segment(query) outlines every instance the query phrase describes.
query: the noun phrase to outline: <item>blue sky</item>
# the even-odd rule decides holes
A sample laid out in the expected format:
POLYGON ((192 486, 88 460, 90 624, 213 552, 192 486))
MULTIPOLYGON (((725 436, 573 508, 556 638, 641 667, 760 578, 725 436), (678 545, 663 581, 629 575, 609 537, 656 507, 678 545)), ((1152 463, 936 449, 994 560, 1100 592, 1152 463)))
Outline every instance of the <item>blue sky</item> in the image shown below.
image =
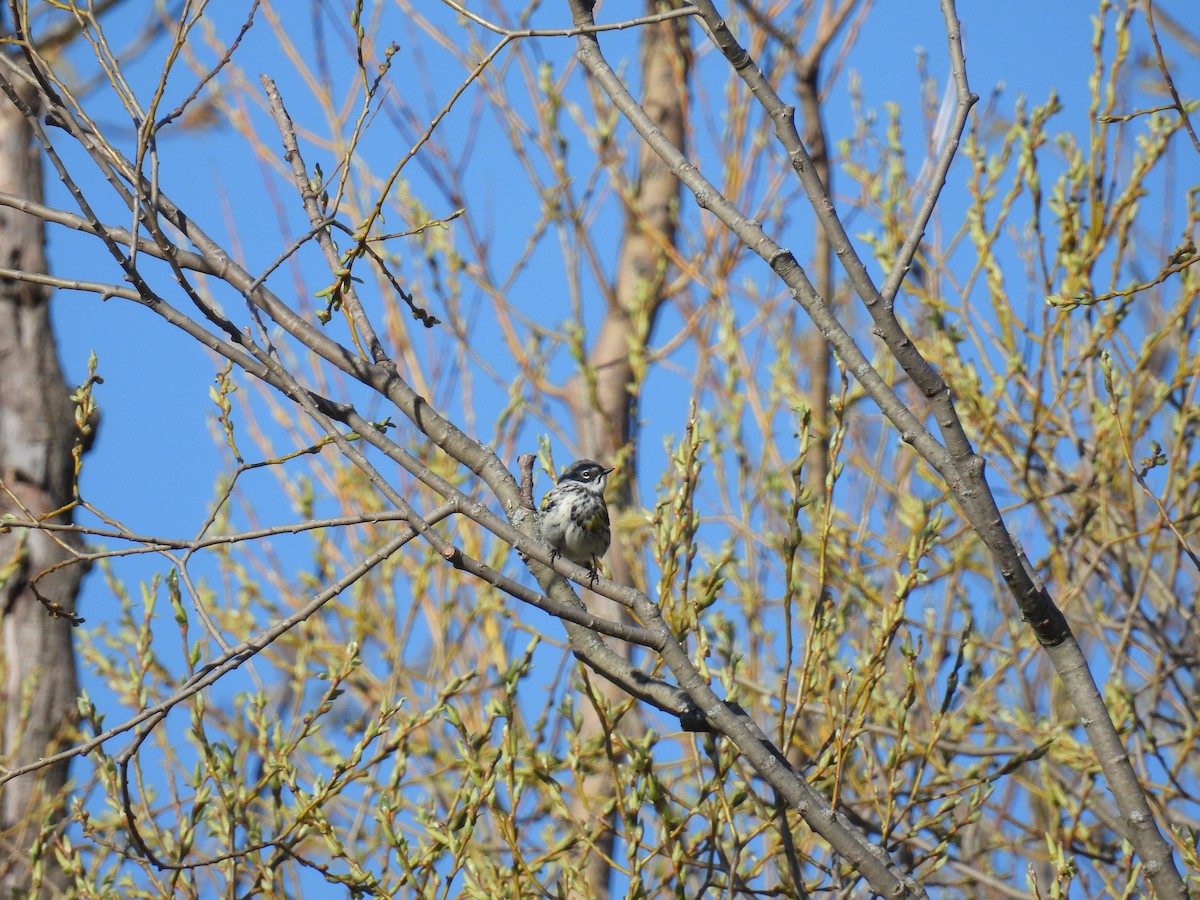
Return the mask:
MULTIPOLYGON (((61 357, 69 382, 77 383, 85 376, 88 353, 97 352, 106 382, 100 395, 104 418, 99 442, 86 462, 85 494, 107 508, 107 497, 119 498, 137 531, 185 532, 212 497, 212 478, 220 458, 205 418, 213 410, 206 395, 214 366, 204 351, 145 311, 118 300, 99 303, 92 296, 62 295, 53 303, 61 357), (136 472, 141 490, 131 494, 124 485, 128 472, 136 472), (190 473, 181 484, 180 470, 190 473)), ((1055 89, 1066 99, 1065 123, 1081 126, 1087 114, 1083 80, 1091 65, 1091 24, 1084 8, 1074 4, 967 2, 961 7, 972 86, 986 104, 998 84, 1004 87, 996 107, 1003 114, 1021 94, 1036 104, 1055 89)), ((230 223, 236 223, 236 244, 253 272, 276 257, 285 243, 276 223, 277 205, 287 206, 292 223, 300 222, 286 186, 264 191, 265 166, 248 160, 240 138, 225 127, 197 133, 163 134, 163 182, 176 202, 196 215, 209 233, 228 240, 230 223)), ((947 71, 940 13, 935 4, 883 3, 871 12, 848 67, 860 77, 866 107, 880 110, 887 102, 914 108, 921 94, 915 66, 919 51, 927 53, 929 73, 942 80, 947 71)), ((297 90, 292 69, 268 39, 254 40, 266 31, 261 21, 238 58, 250 73, 262 72, 277 80, 296 117, 304 117, 304 94, 297 90)), ((49 249, 53 272, 75 272, 83 259, 94 277, 118 280, 115 266, 93 242, 54 229, 49 249)), ((522 195, 504 196, 503 159, 478 168, 486 211, 511 209, 510 201, 528 202, 522 195)), ((429 97, 432 109, 442 104, 460 75, 427 42, 420 49, 427 65, 448 65, 442 91, 429 97)), ((827 127, 834 142, 853 128, 847 104, 827 105, 827 127)), ((92 115, 132 134, 106 95, 92 98, 92 115)), ((470 92, 441 126, 449 131, 469 126, 475 115, 470 92)), ((538 51, 560 62, 573 50, 569 39, 543 39, 538 51)), ((228 38, 240 20, 241 10, 226 6, 217 17, 220 32, 228 38)), ((606 51, 618 60, 620 46, 633 47, 631 34, 623 33, 606 38, 606 51)), ((71 208, 63 187, 51 178, 47 190, 50 205, 71 208)), ((384 137, 369 149, 382 159, 406 144, 384 137)), ((394 64, 393 77, 399 84, 412 75, 403 52, 394 64)), ((907 131, 914 157, 921 152, 918 121, 907 131)), ((558 21, 564 13, 552 6, 541 9, 542 25, 558 21)), ((403 48, 414 40, 395 21, 395 39, 403 48)), ((146 77, 151 67, 134 63, 129 71, 146 77)), ((548 302, 561 295, 552 282, 545 287, 548 302)), ((410 165, 408 173, 419 191, 421 174, 410 165)), ((310 37, 302 27, 292 33, 299 43, 310 37)), ((835 95, 845 96, 845 76, 835 87, 835 95)), ((808 236, 795 236, 795 247, 807 246, 808 236)), ((124 223, 125 216, 113 209, 112 220, 124 223)), ((500 243, 506 229, 493 227, 500 243)))
MULTIPOLYGON (((63 366, 72 385, 85 378, 88 354, 97 353, 105 383, 97 392, 104 415, 98 442, 85 464, 83 496, 138 533, 189 537, 203 520, 229 461, 211 426, 215 410, 208 395, 216 367, 207 353, 151 313, 121 300, 98 301, 94 296, 61 293, 53 306, 63 366)), ((1087 128, 1087 78, 1092 66, 1090 8, 1081 4, 968 0, 960 5, 972 88, 999 119, 1008 118, 1021 95, 1036 105, 1056 91, 1066 105, 1058 126, 1082 133, 1087 128)), ((249 152, 233 128, 221 126, 198 132, 165 132, 160 145, 163 184, 173 199, 219 240, 233 243, 251 271, 260 271, 305 227, 289 186, 249 152)), ((916 62, 923 51, 930 74, 942 85, 948 73, 941 16, 936 3, 883 1, 873 10, 825 109, 831 142, 850 136, 854 127, 847 91, 848 72, 858 76, 865 108, 877 111, 894 102, 904 110, 905 144, 911 160, 925 152, 917 109, 922 93, 916 62)), ((399 14, 390 10, 373 27, 376 44, 399 43, 390 78, 410 103, 431 113, 443 104, 463 74, 445 53, 411 30, 399 14)), ((527 190, 505 174, 513 162, 505 156, 476 153, 470 177, 477 190, 470 213, 493 237, 498 254, 515 259, 523 248, 524 228, 508 226, 534 216, 527 190)), ((302 125, 310 118, 304 87, 261 20, 235 58, 251 78, 262 72, 277 80, 294 118, 302 125)), ((65 277, 120 281, 117 269, 94 242, 53 229, 50 244, 51 271, 65 277)), ((567 318, 561 262, 545 255, 515 287, 515 301, 533 316, 567 318)), ((648 424, 644 447, 657 449, 665 436, 682 432, 687 396, 674 393, 669 379, 662 382, 662 412, 648 424)), ((466 135, 474 125, 482 129, 481 144, 498 140, 487 117, 479 117, 477 88, 472 88, 441 126, 444 136, 466 135)), ((363 147, 364 158, 382 169, 409 145, 381 116, 363 147)), ((95 573, 86 582, 80 611, 96 626, 113 613, 111 595, 95 573)), ((312 254, 295 270, 285 266, 274 286, 283 293, 302 279, 310 297, 328 281, 312 254)), ((103 93, 87 100, 96 120, 131 135, 125 114, 103 93)), ((636 66, 636 33, 605 35, 603 43, 612 61, 636 66)), ((539 39, 536 51, 559 73, 574 51, 571 38, 539 39)), ((339 59, 344 29, 324 20, 334 82, 343 86, 352 78, 339 59)), ((284 496, 264 491, 255 512, 263 522, 295 519, 284 496)), ((237 31, 246 4, 224 4, 212 13, 215 29, 226 41, 237 31)), ((1200 94, 1200 73, 1194 60, 1174 73, 1184 96, 1200 94)), ((161 558, 122 563, 125 578, 143 579, 164 569, 161 558)), ((305 8, 290 33, 304 54, 311 54, 314 40, 305 8)), ((800 214, 784 242, 798 250, 810 245, 809 218, 800 214)), ((643 455, 645 496, 658 480, 665 460, 648 452, 643 455)), ((535 24, 548 27, 567 23, 566 5, 541 6, 535 24)), ((118 8, 112 36, 131 35, 141 24, 141 16, 118 8)), ((504 393, 480 378, 478 410, 495 409, 504 393)), ((152 66, 132 61, 128 73, 144 101, 152 66)), ((48 177, 47 198, 51 206, 72 208, 64 187, 48 177)), ((417 164, 407 169, 414 193, 436 195, 417 164)), ((706 63, 701 69, 711 96, 718 96, 722 69, 706 63)), ((1200 182, 1198 158, 1180 159, 1181 181, 1200 182)), ((280 146, 266 115, 254 113, 266 144, 280 146)), ((482 354, 494 349, 485 318, 475 332, 482 354)), ((424 354, 447 352, 435 333, 422 337, 424 354)), ((172 103, 191 89, 187 78, 171 82, 172 103)), ((310 144, 306 145, 309 165, 330 160, 310 144)), ((128 215, 110 205, 104 214, 124 226, 128 215)), ((490 438, 491 421, 481 412, 481 439, 490 438)), ((532 612, 528 620, 554 630, 548 618, 532 612)), ((766 290, 777 290, 764 268, 758 276, 766 290)), ((611 229, 620 220, 611 214, 595 227, 611 229)), ((560 465, 571 455, 568 447, 554 448, 560 465)), ((942 216, 959 215, 951 195, 942 216)), ((90 71, 85 58, 75 50, 79 72, 90 71)), ((485 307, 479 296, 463 296, 463 303, 485 307)), ((453 383, 442 384, 442 397, 453 396, 453 383)), ((433 215, 451 212, 430 203, 433 215)), ((835 192, 848 182, 835 175, 835 192)))

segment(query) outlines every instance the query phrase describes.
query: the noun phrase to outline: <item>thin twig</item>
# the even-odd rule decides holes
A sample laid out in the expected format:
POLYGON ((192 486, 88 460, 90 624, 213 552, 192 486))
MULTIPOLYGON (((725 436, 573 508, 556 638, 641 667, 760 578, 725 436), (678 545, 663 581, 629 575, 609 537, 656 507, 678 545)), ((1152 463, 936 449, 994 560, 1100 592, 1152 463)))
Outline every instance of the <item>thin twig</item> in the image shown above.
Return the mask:
POLYGON ((1179 96, 1172 77, 1167 66, 1154 21, 1153 0, 1145 0, 1147 21, 1159 68, 1170 96, 1197 153, 1200 153, 1200 139, 1193 127, 1186 107, 1179 96))

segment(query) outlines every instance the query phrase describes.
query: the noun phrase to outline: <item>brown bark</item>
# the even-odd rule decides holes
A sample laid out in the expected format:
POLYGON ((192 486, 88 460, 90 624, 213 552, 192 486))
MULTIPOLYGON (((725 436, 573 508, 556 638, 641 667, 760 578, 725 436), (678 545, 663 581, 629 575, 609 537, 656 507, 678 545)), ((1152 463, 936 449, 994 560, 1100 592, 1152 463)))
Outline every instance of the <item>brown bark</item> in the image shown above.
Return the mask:
MULTIPOLYGON (((36 581, 38 574, 71 556, 71 541, 39 531, 15 530, 0 536, 0 630, 3 634, 3 658, 0 662, 0 711, 3 715, 3 766, 17 767, 53 753, 71 739, 76 713, 77 684, 70 621, 52 617, 38 595, 73 611, 83 567, 71 565, 36 581)), ((0 280, 0 514, 41 517, 68 504, 73 495, 73 406, 57 358, 48 305, 48 289, 28 283, 0 280)), ((32 881, 34 846, 39 844, 43 827, 65 821, 67 764, 61 762, 5 784, 0 791, 0 896, 55 896, 64 885, 50 845, 40 851, 45 873, 37 890, 32 881)), ((27 120, 10 101, 0 96, 0 190, 41 202, 42 198, 41 164, 27 120)), ((46 272, 43 222, 9 207, 0 208, 0 265, 29 272, 46 272)), ((70 512, 57 515, 51 521, 70 522, 70 512)))
MULTIPOLYGON (((668 252, 676 240, 680 184, 661 159, 647 144, 641 142, 633 184, 627 202, 625 228, 615 273, 614 295, 587 361, 596 381, 594 393, 581 377, 573 381, 570 394, 582 455, 621 466, 607 499, 615 529, 607 563, 612 579, 623 584, 634 584, 635 571, 620 532, 621 515, 635 504, 636 436, 633 415, 641 388, 630 348, 645 348, 664 297, 668 252)), ((690 50, 685 19, 675 19, 642 29, 643 106, 671 142, 683 147, 685 141, 690 50)), ((588 859, 587 876, 591 895, 607 897, 611 869, 609 865, 615 838, 615 812, 598 821, 599 812, 614 793, 614 782, 607 770, 588 774, 583 784, 584 809, 575 810, 581 821, 595 821, 594 849, 588 859)), ((594 594, 588 598, 589 608, 598 615, 620 621, 631 621, 625 607, 594 594)), ((580 739, 600 735, 605 726, 591 704, 584 704, 580 739)), ((622 690, 606 681, 595 680, 594 688, 611 707, 627 699, 622 690)), ((660 3, 647 0, 647 15, 662 9, 660 3)))

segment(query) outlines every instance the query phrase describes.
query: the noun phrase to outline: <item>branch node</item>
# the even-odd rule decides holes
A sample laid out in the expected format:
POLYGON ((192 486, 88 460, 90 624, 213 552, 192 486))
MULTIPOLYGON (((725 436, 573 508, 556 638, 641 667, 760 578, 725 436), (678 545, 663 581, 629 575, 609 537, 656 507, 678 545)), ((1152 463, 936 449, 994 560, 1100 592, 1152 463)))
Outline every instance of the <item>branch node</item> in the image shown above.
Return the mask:
POLYGON ((533 482, 533 466, 535 459, 535 454, 525 453, 518 456, 518 465, 520 477, 520 507, 536 512, 532 494, 533 482))

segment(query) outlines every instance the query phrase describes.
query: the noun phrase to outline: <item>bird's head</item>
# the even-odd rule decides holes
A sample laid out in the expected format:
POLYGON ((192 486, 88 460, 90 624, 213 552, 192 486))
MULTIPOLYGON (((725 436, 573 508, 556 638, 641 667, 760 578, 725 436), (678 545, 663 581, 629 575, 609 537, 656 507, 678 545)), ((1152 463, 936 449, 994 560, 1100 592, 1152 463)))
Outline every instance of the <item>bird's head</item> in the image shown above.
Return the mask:
POLYGON ((558 480, 559 485, 565 482, 576 482, 597 493, 603 492, 609 474, 613 471, 613 467, 606 467, 590 459, 581 459, 572 463, 562 474, 558 480))

